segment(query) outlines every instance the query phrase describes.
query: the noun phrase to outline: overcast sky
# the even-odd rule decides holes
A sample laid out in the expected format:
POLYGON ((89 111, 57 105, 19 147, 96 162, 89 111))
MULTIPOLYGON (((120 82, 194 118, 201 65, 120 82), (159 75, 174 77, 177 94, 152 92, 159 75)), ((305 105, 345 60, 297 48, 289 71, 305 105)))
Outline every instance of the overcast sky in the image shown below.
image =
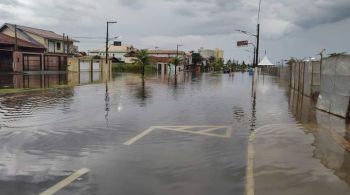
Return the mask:
MULTIPOLYGON (((112 26, 110 30, 110 36, 122 36, 121 41, 133 45, 138 48, 150 48, 159 47, 163 49, 174 49, 178 43, 183 45, 182 50, 196 50, 200 47, 211 48, 220 48, 224 50, 226 59, 249 60, 253 58, 252 53, 248 53, 249 48, 236 48, 236 41, 248 39, 254 42, 254 38, 250 38, 234 31, 239 29, 256 32, 258 0, 110 0, 0 0, 0 23, 7 22, 52 30, 58 33, 65 33, 73 37, 104 37, 106 29, 106 20, 117 20, 118 24, 112 26)), ((326 53, 341 52, 350 52, 350 4, 349 0, 262 0, 261 15, 261 52, 267 51, 268 56, 274 61, 291 57, 302 58, 316 55, 322 48, 326 48, 326 53)), ((103 47, 103 40, 80 39, 79 46, 81 50, 86 50, 103 47)))

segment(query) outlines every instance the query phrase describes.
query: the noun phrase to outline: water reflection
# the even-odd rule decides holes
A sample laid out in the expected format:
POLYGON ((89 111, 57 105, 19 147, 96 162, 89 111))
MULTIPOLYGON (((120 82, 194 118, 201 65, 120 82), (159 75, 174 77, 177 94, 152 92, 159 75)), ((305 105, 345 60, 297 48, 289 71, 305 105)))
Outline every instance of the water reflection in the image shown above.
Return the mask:
POLYGON ((334 116, 316 109, 316 102, 311 98, 303 95, 294 90, 290 90, 289 100, 290 102, 290 110, 307 132, 313 134, 315 139, 313 145, 315 149, 313 153, 315 158, 320 159, 320 162, 326 167, 333 170, 335 174, 349 185, 350 185, 350 146, 348 141, 350 129, 349 128, 349 121, 334 116))
MULTIPOLYGON (((314 155, 314 163, 322 167, 318 160, 334 171, 337 176, 349 183, 349 156, 334 142, 332 137, 340 135, 343 140, 349 137, 349 129, 344 122, 340 122, 326 114, 317 112, 312 101, 289 90, 275 78, 267 75, 261 76, 250 76, 245 73, 235 73, 230 75, 186 73, 175 76, 161 74, 141 76, 137 74, 114 74, 110 81, 101 76, 85 73, 84 75, 74 74, 67 75, 67 83, 80 86, 54 90, 44 90, 36 93, 16 94, 0 97, 0 195, 8 183, 24 181, 29 186, 38 186, 38 182, 45 182, 49 180, 55 183, 75 170, 85 167, 91 168, 90 179, 81 183, 86 191, 66 194, 112 194, 116 192, 120 194, 177 194, 185 193, 192 194, 243 194, 246 159, 246 141, 250 131, 267 124, 294 124, 296 118, 304 126, 309 136, 300 131, 296 140, 316 137, 309 142, 302 142, 303 146, 312 142, 314 147, 300 149, 298 141, 283 140, 281 135, 284 128, 286 133, 293 131, 283 126, 274 131, 267 129, 264 133, 269 150, 263 150, 261 154, 267 159, 273 154, 269 151, 278 148, 284 153, 288 148, 297 149, 297 153, 314 155), (215 138, 165 132, 155 132, 141 140, 133 147, 125 147, 123 143, 153 125, 233 125, 234 131, 232 138, 223 140, 215 138), (343 131, 339 131, 338 124, 344 124, 343 131), (334 130, 339 134, 329 134, 328 129, 334 130), (19 175, 25 176, 25 179, 15 177, 19 175)), ((311 179, 297 169, 307 170, 307 166, 300 165, 298 157, 291 156, 292 161, 296 163, 296 169, 285 170, 278 160, 268 164, 272 174, 281 169, 285 176, 296 175, 301 178, 311 179)))
POLYGON ((49 88, 61 85, 65 85, 68 84, 68 79, 67 74, 4 74, 0 76, 1 77, 0 82, 0 89, 3 88, 25 88, 23 89, 32 88, 49 88))
POLYGON ((67 85, 71 86, 91 84, 94 83, 102 83, 106 81, 110 81, 111 78, 108 77, 108 75, 103 75, 102 72, 83 72, 79 73, 69 72, 70 73, 50 74, 4 74, 0 75, 0 89, 28 89, 49 88, 53 88, 58 86, 67 85))

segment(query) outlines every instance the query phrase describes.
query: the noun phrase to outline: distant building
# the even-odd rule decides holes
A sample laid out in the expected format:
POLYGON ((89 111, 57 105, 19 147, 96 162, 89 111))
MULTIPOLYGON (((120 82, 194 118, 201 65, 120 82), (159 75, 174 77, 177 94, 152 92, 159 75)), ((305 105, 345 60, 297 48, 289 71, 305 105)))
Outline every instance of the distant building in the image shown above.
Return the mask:
MULTIPOLYGON (((134 48, 133 45, 122 45, 118 44, 121 42, 116 42, 113 44, 109 45, 108 52, 108 56, 115 59, 120 62, 129 63, 133 63, 133 58, 125 55, 128 54, 128 53, 137 51, 138 50, 134 48)), ((106 49, 104 46, 104 48, 92 50, 93 51, 89 51, 89 55, 96 56, 105 57, 106 55, 106 49)))
POLYGON ((177 71, 179 71, 184 70, 186 65, 190 65, 192 62, 192 57, 191 53, 182 51, 172 50, 161 50, 157 49, 159 50, 149 50, 148 52, 151 57, 152 55, 153 60, 156 64, 157 70, 160 72, 167 72, 175 70, 175 67, 173 63, 172 65, 172 60, 176 57, 178 56, 181 60, 181 65, 180 63, 177 67, 177 71))
POLYGON ((67 71, 67 58, 77 51, 77 48, 74 44, 75 40, 69 38, 55 33, 51 31, 29 27, 6 23, 0 28, 0 32, 3 41, 0 43, 0 47, 5 49, 0 50, 0 55, 1 57, 0 62, 2 67, 0 71, 16 72, 31 71, 67 71))
POLYGON ((217 48, 214 50, 214 57, 219 60, 222 59, 224 59, 224 51, 217 48))
POLYGON ((224 51, 217 48, 215 50, 209 49, 204 49, 203 47, 199 49, 198 52, 203 58, 208 59, 215 57, 213 58, 217 59, 223 59, 224 57, 224 51))
POLYGON ((215 57, 215 53, 214 50, 208 49, 204 49, 203 47, 199 49, 198 52, 202 57, 206 59, 210 59, 211 57, 215 57))

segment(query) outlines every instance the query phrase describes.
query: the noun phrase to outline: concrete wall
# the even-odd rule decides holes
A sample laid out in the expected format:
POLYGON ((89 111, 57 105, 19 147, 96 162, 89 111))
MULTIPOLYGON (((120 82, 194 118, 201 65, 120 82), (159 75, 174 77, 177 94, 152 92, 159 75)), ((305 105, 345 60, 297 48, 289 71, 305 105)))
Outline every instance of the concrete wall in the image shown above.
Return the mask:
POLYGON ((21 52, 13 52, 13 71, 16 72, 23 72, 23 53, 21 52))
POLYGON ((90 71, 91 73, 94 64, 99 63, 100 68, 100 72, 102 72, 104 76, 105 74, 108 75, 112 72, 112 62, 110 59, 107 64, 104 59, 95 59, 89 58, 91 59, 85 58, 75 58, 71 57, 73 58, 68 58, 68 71, 73 72, 80 72, 80 62, 86 62, 90 64, 91 64, 90 69, 88 72, 90 71))
POLYGON ((68 58, 67 62, 68 66, 68 71, 73 72, 79 72, 79 59, 77 58, 68 58))
POLYGON ((320 94, 318 100, 317 108, 324 111, 343 117, 347 117, 348 116, 350 97, 350 55, 339 55, 341 56, 331 57, 323 59, 321 67, 320 90, 320 94))

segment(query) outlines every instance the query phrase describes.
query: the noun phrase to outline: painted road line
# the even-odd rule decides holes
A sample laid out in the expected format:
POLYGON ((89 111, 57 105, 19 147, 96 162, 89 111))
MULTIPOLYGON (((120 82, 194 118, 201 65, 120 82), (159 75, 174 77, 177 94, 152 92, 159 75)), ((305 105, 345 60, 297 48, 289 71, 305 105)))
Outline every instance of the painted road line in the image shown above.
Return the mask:
POLYGON ((255 189, 254 170, 255 150, 255 144, 256 136, 256 132, 258 132, 262 130, 267 128, 286 127, 291 126, 295 127, 299 127, 299 125, 295 124, 269 124, 271 125, 266 125, 258 128, 253 132, 250 134, 248 142, 247 151, 247 161, 246 174, 245 193, 247 195, 254 195, 255 193, 255 189))
POLYGON ((52 195, 56 193, 72 183, 74 181, 80 177, 84 175, 89 172, 89 169, 85 168, 82 168, 58 183, 45 191, 39 194, 40 195, 52 195))
POLYGON ((203 132, 197 131, 179 130, 181 129, 172 129, 164 127, 163 126, 162 130, 166 130, 179 132, 193 134, 198 135, 202 135, 216 137, 225 138, 229 138, 225 135, 222 135, 210 133, 203 132))
POLYGON ((226 126, 222 127, 217 127, 209 128, 204 130, 198 131, 204 133, 205 133, 214 131, 220 129, 225 128, 229 128, 226 126))
POLYGON ((179 132, 192 134, 208 136, 215 137, 226 138, 230 138, 232 135, 232 127, 228 126, 152 126, 136 136, 132 138, 123 144, 129 146, 133 144, 144 137, 149 134, 153 131, 157 129, 158 130, 163 130, 179 132), (208 132, 212 132, 223 128, 227 129, 226 130, 226 134, 224 135, 217 134, 208 132), (202 128, 204 129, 199 131, 195 131, 187 130, 192 128, 202 128))
POLYGON ((255 132, 252 132, 250 136, 248 142, 247 155, 247 159, 246 178, 246 185, 245 187, 246 191, 246 195, 253 195, 255 194, 255 190, 254 173, 254 162, 255 150, 254 146, 255 136, 255 132))
POLYGON ((138 135, 128 141, 123 144, 128 146, 131 145, 148 134, 154 130, 154 127, 150 127, 150 128, 144 131, 138 135))

